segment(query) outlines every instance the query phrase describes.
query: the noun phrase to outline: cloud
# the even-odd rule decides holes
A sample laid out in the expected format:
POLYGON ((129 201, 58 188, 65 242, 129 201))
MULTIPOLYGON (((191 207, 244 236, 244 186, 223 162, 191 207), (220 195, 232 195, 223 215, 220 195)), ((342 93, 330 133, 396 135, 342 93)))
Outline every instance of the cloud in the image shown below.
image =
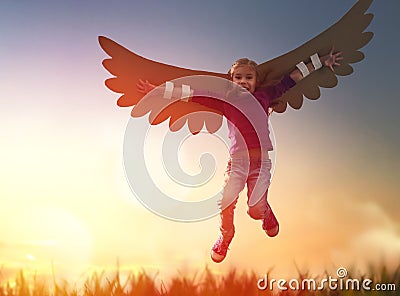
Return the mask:
POLYGON ((398 231, 400 224, 391 218, 381 205, 376 202, 368 201, 369 202, 352 201, 346 203, 347 212, 352 214, 353 224, 357 223, 357 227, 352 227, 351 222, 347 231, 352 235, 342 247, 332 251, 332 256, 335 260, 340 262, 347 261, 356 265, 359 269, 367 268, 369 264, 375 265, 384 264, 387 266, 395 267, 400 257, 400 235, 398 231), (353 232, 354 228, 358 230, 353 232))

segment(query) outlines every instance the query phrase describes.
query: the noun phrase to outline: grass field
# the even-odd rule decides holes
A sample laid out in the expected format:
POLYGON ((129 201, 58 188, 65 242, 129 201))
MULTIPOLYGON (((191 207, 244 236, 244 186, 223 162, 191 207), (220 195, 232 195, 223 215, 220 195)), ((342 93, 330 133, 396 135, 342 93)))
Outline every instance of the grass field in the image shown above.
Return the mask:
MULTIPOLYGON (((134 296, 171 295, 181 296, 185 295, 198 296, 202 295, 207 296, 237 295, 241 296, 264 295, 314 295, 318 296, 329 295, 400 295, 400 265, 397 269, 389 271, 385 267, 371 268, 367 274, 356 276, 350 272, 343 279, 343 287, 339 288, 339 280, 336 289, 329 288, 327 284, 321 285, 322 280, 330 278, 328 274, 314 277, 306 273, 301 273, 294 279, 287 279, 278 286, 278 279, 271 281, 273 275, 268 274, 261 277, 253 272, 249 273, 241 273, 233 269, 225 275, 215 275, 207 268, 191 277, 179 274, 165 281, 156 275, 150 276, 144 270, 136 274, 129 274, 123 281, 119 271, 114 272, 110 277, 105 272, 92 274, 78 287, 74 284, 54 279, 49 281, 40 280, 39 275, 25 276, 23 271, 19 272, 12 281, 2 279, 0 270, 0 296, 80 296, 108 296, 112 295, 119 296, 134 296), (350 282, 347 287, 345 279, 351 279, 360 283, 367 282, 370 289, 355 289, 350 282), (264 285, 266 278, 269 285, 265 290, 258 287, 264 285), (317 283, 315 287, 307 285, 314 280, 317 283), (298 282, 300 289, 292 289, 298 282), (386 291, 377 291, 379 283, 379 288, 386 291)), ((332 278, 339 279, 335 274, 332 278)))

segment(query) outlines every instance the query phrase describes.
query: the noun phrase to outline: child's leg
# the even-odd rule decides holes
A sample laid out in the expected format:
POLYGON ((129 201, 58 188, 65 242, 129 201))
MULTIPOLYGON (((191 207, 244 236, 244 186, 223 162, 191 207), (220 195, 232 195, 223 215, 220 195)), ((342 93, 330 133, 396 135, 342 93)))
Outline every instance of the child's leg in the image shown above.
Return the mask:
POLYGON ((279 224, 267 200, 268 194, 268 190, 270 183, 271 173, 270 175, 271 165, 271 160, 257 160, 251 162, 250 167, 249 176, 247 181, 248 191, 248 214, 254 219, 263 221, 262 227, 270 237, 278 235, 279 230, 279 224))
POLYGON ((257 220, 265 218, 269 207, 267 200, 267 195, 271 176, 270 172, 271 168, 271 160, 252 159, 250 163, 250 167, 249 174, 247 181, 248 208, 248 213, 252 218, 257 220))
POLYGON ((267 197, 268 189, 267 191, 262 198, 255 204, 251 206, 249 204, 247 213, 248 213, 250 217, 256 220, 260 220, 265 218, 270 208, 268 203, 267 201, 267 197))
POLYGON ((229 245, 235 233, 234 220, 234 211, 239 194, 244 188, 248 172, 248 165, 243 166, 241 161, 235 160, 229 160, 225 176, 225 184, 223 191, 222 198, 220 202, 220 206, 221 210, 220 215, 220 228, 221 234, 211 250, 211 257, 214 262, 222 262, 226 256, 229 245))
POLYGON ((223 210, 221 211, 220 216, 220 229, 222 236, 225 241, 230 242, 232 239, 235 233, 234 220, 234 210, 236 206, 237 200, 237 198, 233 203, 223 210))
POLYGON ((229 241, 233 238, 235 230, 234 225, 234 212, 239 194, 244 188, 246 180, 248 173, 248 165, 246 161, 234 159, 233 160, 229 160, 225 174, 225 183, 222 194, 222 198, 220 202, 221 213, 220 214, 221 221, 220 222, 220 229, 224 240, 229 241))

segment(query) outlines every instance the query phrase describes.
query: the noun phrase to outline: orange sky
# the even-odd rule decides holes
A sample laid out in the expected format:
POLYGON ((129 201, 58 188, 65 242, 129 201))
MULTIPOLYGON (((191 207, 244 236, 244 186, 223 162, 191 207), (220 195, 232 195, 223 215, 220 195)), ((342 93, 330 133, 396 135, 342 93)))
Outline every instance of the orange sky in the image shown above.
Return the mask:
MULTIPOLYGON (((381 190, 388 196, 396 194, 396 188, 385 187, 383 183, 369 184, 369 173, 362 172, 365 168, 356 166, 358 159, 348 160, 347 152, 330 146, 329 142, 320 142, 308 132, 300 138, 291 137, 280 131, 278 115, 274 115, 278 122, 274 126, 277 137, 277 166, 270 190, 270 201, 281 223, 281 232, 277 238, 270 239, 262 232, 260 222, 251 220, 246 213, 245 192, 241 197, 236 216, 237 233, 225 262, 219 265, 213 264, 209 258, 209 250, 218 234, 218 217, 195 223, 182 223, 166 220, 148 211, 132 195, 124 176, 121 152, 126 116, 121 114, 120 119, 106 119, 102 126, 110 125, 112 132, 97 131, 64 134, 46 141, 48 131, 39 124, 41 137, 28 136, 30 145, 24 145, 28 138, 14 138, 12 145, 3 150, 8 157, 1 162, 8 170, 1 177, 8 184, 0 189, 3 202, 0 212, 3 222, 0 226, 1 238, 1 259, 5 269, 26 269, 49 273, 52 261, 58 274, 76 277, 95 268, 114 268, 117 257, 123 269, 143 268, 160 272, 161 276, 172 274, 182 268, 203 269, 206 264, 215 271, 223 272, 234 266, 246 270, 253 270, 262 273, 272 267, 279 276, 295 273, 295 262, 301 267, 319 271, 337 266, 356 266, 361 269, 365 264, 385 258, 388 262, 397 262, 400 243, 397 236, 396 222, 375 197, 375 191, 381 190), (319 142, 318 147, 314 147, 313 142, 319 142)), ((222 174, 215 174, 215 191, 222 180, 222 174)), ((299 123, 286 122, 284 127, 303 128, 299 123)), ((31 134, 39 135, 36 125, 30 125, 31 134)), ((156 137, 161 134, 162 126, 153 133, 156 137)), ((184 200, 186 190, 181 195, 184 200)))

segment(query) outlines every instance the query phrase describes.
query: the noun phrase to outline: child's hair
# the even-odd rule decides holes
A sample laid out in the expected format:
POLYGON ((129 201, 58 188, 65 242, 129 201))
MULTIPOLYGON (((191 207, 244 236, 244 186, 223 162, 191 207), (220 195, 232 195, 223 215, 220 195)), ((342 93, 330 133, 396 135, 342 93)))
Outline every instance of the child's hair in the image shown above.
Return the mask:
POLYGON ((229 78, 232 80, 235 69, 241 66, 250 66, 255 71, 257 80, 257 85, 261 82, 259 81, 260 77, 259 73, 260 74, 257 67, 257 63, 247 58, 241 58, 234 62, 234 63, 231 68, 228 72, 229 78))

